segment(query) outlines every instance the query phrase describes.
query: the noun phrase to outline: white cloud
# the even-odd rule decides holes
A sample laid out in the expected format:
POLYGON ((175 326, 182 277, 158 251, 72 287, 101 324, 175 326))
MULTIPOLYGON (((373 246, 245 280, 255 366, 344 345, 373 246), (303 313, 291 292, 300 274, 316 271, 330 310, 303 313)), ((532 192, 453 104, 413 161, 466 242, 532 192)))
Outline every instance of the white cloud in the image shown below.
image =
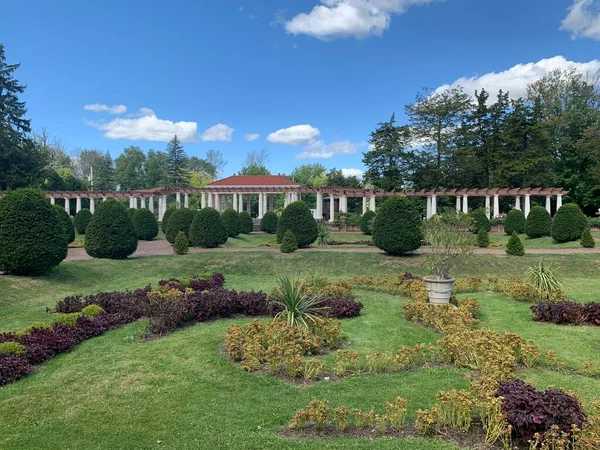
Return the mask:
POLYGON ((293 146, 298 145, 305 145, 314 142, 320 135, 320 130, 307 124, 303 125, 298 125, 283 129, 278 130, 268 135, 267 139, 269 142, 293 146))
POLYGON ((328 144, 321 140, 310 143, 304 148, 302 152, 296 155, 296 159, 324 159, 333 157, 334 155, 355 154, 359 148, 364 147, 366 143, 352 143, 348 141, 339 141, 328 144))
POLYGON ((341 170, 343 175, 346 177, 355 176, 359 178, 362 178, 364 174, 364 170, 352 168, 342 168, 341 170))
POLYGON ((373 35, 380 36, 389 26, 393 14, 402 14, 411 6, 431 3, 439 0, 320 0, 321 4, 317 5, 308 13, 302 13, 285 22, 285 28, 288 33, 295 35, 304 34, 324 40, 354 36, 358 39, 373 35))
POLYGON ((260 134, 256 133, 252 133, 248 134, 244 134, 246 135, 244 136, 247 141, 255 141, 259 139, 260 139, 260 134))
POLYGON ((87 104, 83 106, 84 110, 95 112, 107 112, 110 114, 118 115, 126 112, 127 110, 126 105, 116 105, 108 106, 110 105, 101 104, 95 103, 97 104, 87 104))
POLYGON ((201 136, 202 141, 214 141, 227 142, 231 141, 233 137, 234 129, 224 124, 219 123, 206 130, 201 136))
POLYGON ((570 6, 568 15, 562 22, 561 29, 570 32, 573 38, 584 37, 600 40, 600 0, 574 0, 572 5, 570 6))
POLYGON ((501 88, 504 92, 509 91, 511 98, 523 97, 527 95, 527 85, 540 79, 556 69, 567 69, 573 67, 577 71, 583 74, 586 74, 600 70, 600 60, 593 60, 588 62, 582 63, 570 61, 562 56, 554 56, 556 57, 541 60, 537 62, 518 64, 507 70, 500 72, 491 72, 480 76, 464 77, 458 79, 451 83, 439 87, 436 92, 442 91, 452 87, 463 86, 468 94, 474 94, 475 90, 479 91, 484 88, 490 93, 490 102, 494 102, 497 93, 501 88))
POLYGON ((167 142, 177 135, 182 142, 192 142, 197 140, 197 122, 175 122, 158 118, 153 111, 148 108, 141 108, 135 116, 131 118, 117 118, 109 122, 105 122, 85 121, 86 124, 104 131, 104 136, 110 139, 126 139, 137 140, 158 141, 167 142))

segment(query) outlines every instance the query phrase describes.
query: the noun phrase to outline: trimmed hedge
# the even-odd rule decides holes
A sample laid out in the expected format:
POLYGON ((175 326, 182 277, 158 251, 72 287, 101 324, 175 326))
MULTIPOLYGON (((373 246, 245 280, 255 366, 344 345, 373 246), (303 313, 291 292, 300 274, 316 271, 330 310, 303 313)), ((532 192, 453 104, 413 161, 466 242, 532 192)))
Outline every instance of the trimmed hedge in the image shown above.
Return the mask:
POLYGON ((115 199, 110 199, 101 203, 93 216, 86 230, 85 249, 88 254, 93 257, 98 258, 123 259, 134 253, 138 245, 137 233, 124 205, 115 199))
POLYGON ((189 251, 189 243, 188 239, 186 235, 183 231, 180 231, 176 236, 173 249, 176 254, 181 255, 187 254, 189 251))
POLYGON ((585 248, 594 248, 595 246, 595 241, 591 233, 589 228, 586 228, 582 235, 580 242, 581 246, 585 248))
POLYGON ((296 239, 297 244, 299 248, 307 247, 316 241, 318 236, 317 223, 307 205, 302 201, 296 201, 287 206, 284 210, 279 220, 277 227, 277 242, 281 243, 284 236, 288 229, 292 231, 296 239))
POLYGON ((133 218, 137 210, 136 208, 128 208, 127 211, 128 215, 131 220, 133 220, 133 218))
POLYGON ((254 226, 254 224, 251 215, 247 212, 240 212, 239 215, 241 229, 241 233, 245 234, 249 234, 253 232, 254 226))
POLYGON ((588 228, 588 222, 586 217, 577 204, 572 203, 568 203, 559 208, 552 222, 551 236, 555 241, 560 243, 574 241, 581 239, 583 233, 586 228, 588 228))
POLYGON ((534 206, 526 220, 525 229, 525 234, 529 237, 533 239, 551 235, 552 223, 552 218, 546 209, 541 206, 534 206))
POLYGON ((260 227, 261 231, 271 234, 273 234, 277 232, 278 225, 279 219, 276 213, 272 211, 267 211, 263 216, 261 220, 260 227))
POLYGON ((291 253, 295 252, 298 248, 297 242, 294 233, 288 229, 282 239, 280 247, 280 251, 283 253, 291 253))
POLYGON ((189 240, 192 246, 198 247, 211 248, 217 247, 225 243, 228 238, 228 234, 219 212, 215 209, 211 207, 206 207, 197 212, 194 216, 189 232, 189 240))
POLYGON ((143 240, 150 241, 157 237, 159 231, 158 224, 155 216, 153 212, 146 208, 142 208, 137 210, 133 218, 133 224, 135 228, 138 239, 143 240))
POLYGON ((64 223, 57 212, 40 190, 27 188, 8 192, 0 201, 0 270, 22 275, 45 272, 56 266, 67 257, 68 241, 64 223))
POLYGON ((387 253, 395 255, 399 255, 414 251, 420 247, 423 236, 421 218, 419 213, 412 202, 406 197, 402 197, 398 196, 389 198, 383 203, 376 216, 373 227, 373 241, 376 246, 387 253))
POLYGON ((168 222, 167 229, 165 236, 167 240, 170 244, 174 244, 177 234, 182 230, 189 238, 189 233, 190 227, 195 215, 196 211, 193 211, 188 208, 179 208, 174 211, 170 217, 168 222))
POLYGON ((477 236, 477 244, 479 248, 488 248, 490 243, 489 236, 488 232, 483 228, 481 228, 478 233, 477 236))
POLYGON ((72 243, 75 239, 75 231, 73 223, 69 215, 62 206, 58 205, 52 205, 57 215, 59 220, 63 225, 68 243, 72 243))
POLYGON ((177 208, 175 206, 171 206, 166 209, 166 210, 163 215, 163 218, 161 224, 161 228, 162 232, 166 234, 168 223, 169 220, 172 214, 177 208))
POLYGON ((472 220, 471 230, 474 234, 478 234, 481 229, 487 232, 491 231, 491 225, 486 210, 483 208, 478 208, 470 212, 472 220))
POLYGON ((521 240, 519 236, 516 232, 514 232, 506 245, 506 254, 514 256, 524 256, 525 252, 524 247, 521 240))
POLYGON ((86 208, 82 208, 75 216, 74 221, 74 227, 78 234, 84 235, 87 227, 92 217, 92 214, 90 210, 86 208))
POLYGON ((526 219, 524 214, 521 210, 513 209, 507 214, 504 225, 504 230, 507 235, 511 235, 516 232, 518 234, 523 234, 525 231, 525 225, 526 219))
POLYGON ((222 219, 225 227, 228 233, 228 237, 234 237, 238 236, 241 232, 241 226, 239 214, 233 208, 229 208, 222 212, 222 219))
POLYGON ((360 221, 360 228, 363 233, 367 235, 371 235, 372 233, 372 222, 376 216, 375 212, 369 210, 362 215, 360 221))

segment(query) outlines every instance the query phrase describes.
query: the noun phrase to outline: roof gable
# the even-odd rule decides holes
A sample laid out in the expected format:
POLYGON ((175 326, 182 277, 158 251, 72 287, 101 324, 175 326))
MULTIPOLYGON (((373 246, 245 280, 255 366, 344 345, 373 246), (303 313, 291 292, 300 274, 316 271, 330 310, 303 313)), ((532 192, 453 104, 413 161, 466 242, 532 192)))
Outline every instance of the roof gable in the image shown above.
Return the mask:
POLYGON ((282 175, 234 175, 208 184, 208 186, 247 186, 251 187, 260 186, 299 186, 298 183, 282 175))

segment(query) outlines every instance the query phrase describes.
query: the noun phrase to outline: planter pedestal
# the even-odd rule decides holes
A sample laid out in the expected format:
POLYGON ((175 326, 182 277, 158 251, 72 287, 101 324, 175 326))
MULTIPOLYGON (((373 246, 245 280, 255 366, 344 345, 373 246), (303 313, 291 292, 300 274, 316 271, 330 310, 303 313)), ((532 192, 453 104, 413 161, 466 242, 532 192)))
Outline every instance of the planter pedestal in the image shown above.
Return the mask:
POLYGON ((449 304, 454 284, 456 280, 454 279, 436 279, 433 277, 424 277, 424 281, 430 303, 436 305, 442 305, 449 304))

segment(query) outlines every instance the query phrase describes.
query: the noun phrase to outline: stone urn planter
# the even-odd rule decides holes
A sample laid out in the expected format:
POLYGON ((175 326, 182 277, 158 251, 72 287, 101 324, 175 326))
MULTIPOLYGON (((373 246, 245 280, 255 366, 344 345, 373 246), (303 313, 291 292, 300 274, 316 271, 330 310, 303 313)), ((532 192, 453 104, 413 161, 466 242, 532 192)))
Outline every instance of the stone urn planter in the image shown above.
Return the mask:
POLYGON ((430 303, 436 305, 442 305, 449 304, 454 284, 456 279, 452 278, 446 279, 437 279, 434 277, 424 277, 424 282, 430 303))

